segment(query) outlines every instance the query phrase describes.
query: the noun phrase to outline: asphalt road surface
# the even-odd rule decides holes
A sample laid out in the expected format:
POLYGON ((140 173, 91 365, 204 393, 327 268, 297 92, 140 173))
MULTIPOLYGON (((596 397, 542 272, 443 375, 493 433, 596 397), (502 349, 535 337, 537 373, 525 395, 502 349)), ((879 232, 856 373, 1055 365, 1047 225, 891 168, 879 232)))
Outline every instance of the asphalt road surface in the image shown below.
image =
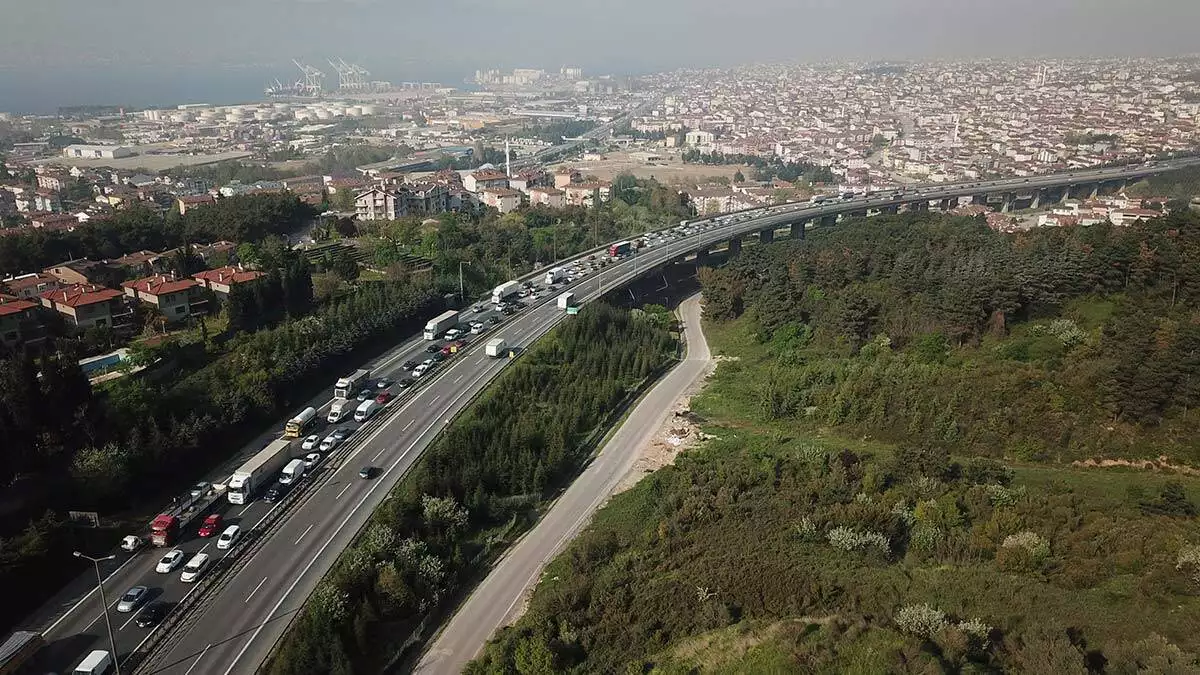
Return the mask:
POLYGON ((479 654, 488 638, 514 618, 521 602, 540 576, 544 567, 576 535, 629 471, 643 448, 650 443, 672 409, 674 401, 703 374, 710 360, 709 349, 701 329, 699 296, 693 296, 680 306, 687 347, 687 356, 647 393, 580 476, 573 482, 536 526, 505 555, 459 609, 423 656, 414 672, 423 675, 440 675, 459 672, 467 662, 479 654))

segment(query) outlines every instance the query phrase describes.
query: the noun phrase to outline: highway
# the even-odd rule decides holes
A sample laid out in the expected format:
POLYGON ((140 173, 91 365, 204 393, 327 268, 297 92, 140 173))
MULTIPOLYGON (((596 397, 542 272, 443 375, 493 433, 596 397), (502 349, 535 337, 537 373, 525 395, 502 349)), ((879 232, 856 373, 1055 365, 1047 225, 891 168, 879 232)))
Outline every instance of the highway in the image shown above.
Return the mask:
MULTIPOLYGON (((353 456, 335 459, 309 479, 310 487, 294 497, 305 501, 292 508, 255 542, 255 548, 221 577, 220 584, 154 654, 152 672, 250 672, 261 662, 297 607, 371 511, 437 433, 500 369, 504 362, 483 358, 481 336, 465 354, 456 355, 429 376, 427 385, 393 400, 387 417, 369 422, 360 439, 351 439, 353 456), (371 482, 358 479, 360 465, 371 463, 387 471, 371 482)), ((1149 166, 1123 167, 973 184, 911 188, 900 198, 880 194, 820 205, 790 204, 693 222, 689 229, 652 241, 650 247, 576 283, 574 289, 583 301, 598 297, 596 286, 603 283, 605 291, 661 264, 734 237, 817 218, 923 200, 1136 177, 1199 162, 1198 158, 1149 166)), ((91 648, 104 648, 104 629, 97 597, 93 593, 46 631, 53 652, 69 667, 91 648)), ((162 599, 174 603, 196 587, 180 583, 178 574, 156 575, 152 570, 161 550, 153 549, 134 555, 104 584, 111 602, 128 587, 142 582, 162 599)), ((564 316, 553 307, 552 293, 491 331, 518 345, 529 344, 564 316)), ((271 505, 259 501, 225 510, 231 520, 251 530, 266 517, 278 518, 271 505)), ((119 655, 133 653, 147 633, 128 620, 128 615, 113 614, 119 655)), ((385 376, 394 377, 400 361, 425 359, 422 340, 409 340, 376 366, 385 376)), ((196 539, 193 524, 181 548, 190 553, 202 549, 216 553, 207 540, 196 539)))
POLYGON ((496 565, 458 610, 421 659, 415 672, 422 675, 435 675, 460 672, 467 662, 479 654, 489 637, 515 617, 522 601, 541 575, 544 566, 573 539, 629 471, 641 450, 649 444, 673 408, 673 402, 706 371, 711 356, 701 328, 700 302, 697 294, 680 305, 687 352, 686 357, 646 394, 606 443, 595 458, 554 504, 533 530, 527 533, 496 565))

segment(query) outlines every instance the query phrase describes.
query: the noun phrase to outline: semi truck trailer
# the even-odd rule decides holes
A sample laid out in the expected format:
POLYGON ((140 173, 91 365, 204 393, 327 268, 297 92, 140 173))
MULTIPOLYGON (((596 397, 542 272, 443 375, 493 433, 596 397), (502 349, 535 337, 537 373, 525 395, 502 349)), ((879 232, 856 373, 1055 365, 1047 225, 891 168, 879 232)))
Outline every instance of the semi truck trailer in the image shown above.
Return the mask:
POLYGON ((458 311, 449 310, 428 321, 424 330, 424 338, 427 340, 436 340, 447 330, 454 327, 458 324, 460 315, 458 311))
POLYGON ((231 504, 245 504, 249 502, 252 494, 260 487, 272 481, 275 475, 292 457, 292 442, 287 439, 279 439, 271 443, 244 464, 231 476, 227 490, 227 498, 231 504))

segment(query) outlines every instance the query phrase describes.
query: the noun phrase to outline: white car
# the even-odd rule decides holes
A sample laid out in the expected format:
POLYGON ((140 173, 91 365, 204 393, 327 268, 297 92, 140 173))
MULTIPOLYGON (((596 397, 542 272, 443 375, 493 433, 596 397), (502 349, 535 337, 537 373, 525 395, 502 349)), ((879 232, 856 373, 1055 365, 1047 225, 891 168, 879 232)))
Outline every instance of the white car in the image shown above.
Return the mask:
MULTIPOLYGON (((304 461, 306 469, 310 469, 320 462, 322 458, 322 454, 315 453, 310 453, 304 457, 304 461)), ((331 435, 329 438, 333 438, 331 435)), ((335 443, 336 439, 334 439, 335 443)))
POLYGON ((185 565, 180 578, 182 582, 188 583, 195 582, 203 573, 208 567, 210 556, 204 553, 198 553, 185 565))
POLYGON ((241 531, 239 526, 235 525, 231 525, 224 530, 216 542, 216 548, 224 550, 230 549, 240 538, 241 531))
POLYGON ((163 556, 158 563, 155 572, 162 574, 167 574, 173 572, 183 561, 185 557, 185 553, 179 549, 174 549, 163 556))
POLYGON ((485 325, 481 322, 476 321, 471 323, 470 326, 472 334, 477 334, 481 333, 484 329, 485 325))
POLYGON ((306 451, 314 450, 320 441, 320 437, 314 434, 309 436, 304 439, 301 445, 302 449, 306 451))
POLYGON ((452 341, 458 338, 462 334, 457 328, 453 328, 445 332, 445 340, 452 341))
POLYGON ((419 378, 429 369, 423 362, 411 371, 411 375, 414 379, 419 378))
POLYGON ((322 441, 319 448, 323 452, 328 452, 332 450, 340 444, 340 440, 335 436, 331 434, 322 441))
POLYGON ((140 537, 132 535, 128 535, 122 539, 121 548, 128 552, 133 552, 138 550, 144 543, 140 537))

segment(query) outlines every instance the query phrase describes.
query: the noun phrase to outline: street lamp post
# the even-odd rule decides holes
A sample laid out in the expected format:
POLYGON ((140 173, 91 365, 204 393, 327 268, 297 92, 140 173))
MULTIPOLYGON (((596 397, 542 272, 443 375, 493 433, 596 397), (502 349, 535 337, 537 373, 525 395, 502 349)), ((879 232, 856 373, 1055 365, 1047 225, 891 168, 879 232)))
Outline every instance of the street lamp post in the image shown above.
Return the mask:
POLYGON ((460 286, 460 303, 465 303, 465 289, 463 277, 463 265, 470 265, 471 261, 460 261, 458 266, 460 286))
POLYGON ((100 563, 114 559, 116 555, 110 555, 105 557, 97 558, 86 555, 78 551, 74 551, 73 555, 78 558, 84 559, 92 562, 96 575, 98 589, 107 630, 108 638, 114 666, 114 671, 115 675, 120 675, 120 668, 118 656, 115 644, 115 640, 105 594, 103 587, 103 583, 99 568, 100 563))

